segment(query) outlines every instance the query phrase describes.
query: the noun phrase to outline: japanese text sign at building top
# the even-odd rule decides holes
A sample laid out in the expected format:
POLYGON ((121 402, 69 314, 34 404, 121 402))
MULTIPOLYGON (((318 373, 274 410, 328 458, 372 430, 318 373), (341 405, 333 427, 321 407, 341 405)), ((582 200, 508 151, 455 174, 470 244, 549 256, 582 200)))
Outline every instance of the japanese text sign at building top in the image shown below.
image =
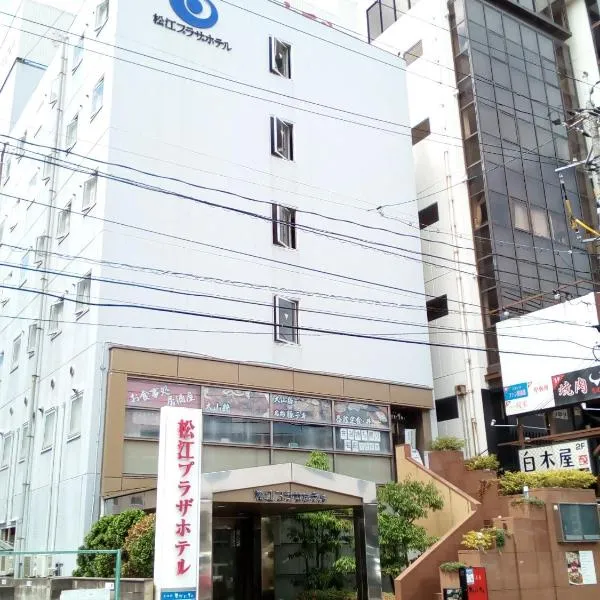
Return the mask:
POLYGON ((202 414, 201 410, 174 407, 163 407, 161 412, 157 498, 155 557, 154 579, 158 589, 176 591, 197 590, 200 528, 201 480, 202 414))
POLYGON ((593 367, 553 376, 552 379, 554 398, 557 405, 565 405, 600 398, 600 366, 593 367))
POLYGON ((330 400, 325 400, 292 396, 277 394, 271 394, 271 414, 272 418, 305 422, 331 423, 332 417, 332 406, 330 400))
POLYGON ((582 440, 524 449, 519 450, 520 471, 529 472, 560 469, 581 470, 591 471, 591 466, 588 440, 582 440))
POLYGON ((150 408, 161 408, 164 406, 182 407, 200 409, 201 405, 200 387, 190 385, 135 379, 127 379, 127 407, 150 408))
POLYGON ((269 418, 269 394, 264 392, 259 392, 246 390, 202 387, 202 408, 205 413, 233 416, 269 418))
POLYGON ((375 405, 336 401, 334 406, 335 422, 338 424, 363 426, 384 429, 389 429, 390 425, 388 411, 388 407, 375 405))

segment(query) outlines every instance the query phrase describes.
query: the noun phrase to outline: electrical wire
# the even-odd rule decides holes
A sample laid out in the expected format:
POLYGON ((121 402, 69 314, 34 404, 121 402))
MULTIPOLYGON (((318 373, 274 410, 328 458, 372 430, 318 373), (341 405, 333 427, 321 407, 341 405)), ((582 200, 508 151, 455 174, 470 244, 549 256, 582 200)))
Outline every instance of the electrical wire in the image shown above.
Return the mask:
MULTIPOLYGON (((44 155, 41 159, 36 159, 28 155, 26 157, 31 160, 44 160, 61 167, 85 173, 89 175, 105 177, 111 180, 141 188, 150 191, 163 193, 187 200, 191 200, 210 207, 228 210, 241 215, 256 218, 265 221, 272 222, 272 217, 269 217, 248 211, 211 202, 162 188, 145 185, 137 181, 109 175, 101 172, 97 169, 91 169, 83 166, 83 170, 73 167, 73 164, 63 159, 56 159, 60 162, 54 162, 44 155), (68 167, 64 166, 67 163, 68 167)), ((305 230, 316 235, 321 235, 328 238, 345 243, 348 243, 387 254, 398 258, 402 258, 438 267, 446 268, 473 277, 475 273, 466 272, 456 268, 431 262, 424 259, 420 259, 412 254, 400 254, 397 252, 392 252, 386 248, 396 249, 396 246, 392 246, 360 238, 338 234, 325 230, 304 226, 297 223, 296 228, 305 230)), ((435 259, 445 260, 454 264, 457 262, 452 259, 435 255, 426 255, 435 259)), ((16 148, 17 152, 8 154, 23 156, 25 151, 21 148, 16 148)), ((254 255, 255 258, 259 258, 270 262, 275 260, 254 255)), ((414 252, 414 250, 403 248, 398 249, 405 252, 414 252)), ((491 276, 481 276, 492 280, 496 282, 496 278, 491 276)), ((473 263, 467 263, 461 262, 461 263, 471 268, 473 263)), ((348 277, 337 273, 335 276, 346 278, 348 277)), ((298 268, 306 269, 309 267, 304 267, 297 265, 293 265, 298 268)), ((374 285, 383 285, 376 282, 369 282, 374 285)), ((420 295, 428 296, 427 294, 419 292, 420 295)), ((477 304, 471 303, 472 306, 478 306, 477 304)), ((244 199, 249 200, 249 197, 243 197, 244 199)), ((232 193, 228 191, 222 191, 225 193, 232 193)), ((287 267, 290 263, 284 263, 287 267)), ((259 202, 271 203, 255 200, 259 202)), ((421 256, 426 256, 422 252, 421 256)))

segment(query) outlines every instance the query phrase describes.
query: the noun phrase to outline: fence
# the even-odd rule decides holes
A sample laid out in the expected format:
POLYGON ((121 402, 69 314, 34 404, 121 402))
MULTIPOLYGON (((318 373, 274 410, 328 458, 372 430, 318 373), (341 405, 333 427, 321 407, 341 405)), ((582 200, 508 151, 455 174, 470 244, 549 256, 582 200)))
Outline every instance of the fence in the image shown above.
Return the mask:
POLYGON ((0 577, 22 577, 26 579, 37 578, 45 578, 60 574, 53 563, 55 556, 72 555, 113 555, 115 559, 114 600, 121 600, 121 577, 122 555, 121 549, 114 550, 99 550, 33 551, 0 551, 0 577))

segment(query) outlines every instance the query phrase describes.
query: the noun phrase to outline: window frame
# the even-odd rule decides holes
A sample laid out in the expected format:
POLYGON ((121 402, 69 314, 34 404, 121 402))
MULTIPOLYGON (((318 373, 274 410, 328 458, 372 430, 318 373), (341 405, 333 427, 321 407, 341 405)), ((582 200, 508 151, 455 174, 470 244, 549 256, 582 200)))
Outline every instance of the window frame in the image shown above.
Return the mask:
POLYGON ((93 90, 91 100, 91 113, 90 120, 93 120, 103 107, 104 91, 105 76, 103 75, 98 81, 95 85, 93 90), (100 105, 96 106, 96 100, 99 99, 99 104, 100 105), (97 94, 99 89, 101 89, 101 93, 97 94))
POLYGON ((405 61, 405 66, 407 67, 423 56, 423 40, 421 39, 411 46, 402 56, 405 61), (412 52, 418 49, 419 53, 412 52))
POLYGON ((439 222, 439 209, 438 202, 433 202, 424 208, 418 211, 418 215, 419 229, 422 230, 434 224, 439 222), (422 217, 429 217, 425 218, 422 217))
POLYGON ((36 240, 34 252, 34 258, 33 263, 39 266, 43 263, 48 247, 48 236, 44 235, 36 236, 36 240))
POLYGON ((270 72, 285 79, 292 79, 292 73, 291 52, 292 48, 291 44, 273 36, 270 39, 270 72), (277 63, 277 52, 280 45, 286 50, 286 63, 282 69, 280 69, 277 63))
POLYGON ((47 155, 44 160, 42 175, 42 181, 46 184, 50 182, 51 176, 51 171, 54 165, 49 161, 52 157, 51 155, 47 155))
POLYGON ((288 121, 285 121, 274 116, 271 116, 271 154, 278 158, 292 162, 294 161, 294 124, 288 121), (278 139, 281 126, 288 134, 288 148, 284 148, 280 147, 278 139))
POLYGON ((441 295, 426 301, 427 322, 431 322, 449 315, 448 300, 446 293, 441 295), (439 302, 443 302, 443 306, 440 308, 435 305, 435 303, 439 302), (433 314, 434 310, 435 311, 440 314, 433 314))
POLYGON ((10 368, 11 372, 15 371, 19 366, 20 358, 22 343, 22 332, 14 338, 12 343, 11 364, 10 368))
POLYGON ((76 144, 78 140, 78 135, 79 113, 76 113, 69 122, 66 127, 65 134, 65 147, 67 151, 71 150, 76 144))
POLYGON ((64 300, 60 300, 55 302, 50 305, 49 318, 49 328, 48 335, 53 339, 59 335, 62 331, 61 327, 62 323, 61 322, 64 312, 64 300), (59 310, 59 314, 55 313, 59 310))
POLYGON ((24 286, 27 282, 28 277, 29 273, 30 259, 31 250, 27 250, 22 256, 20 261, 19 278, 19 287, 24 286))
POLYGON ((77 282, 76 291, 76 296, 75 313, 78 318, 89 311, 91 292, 92 273, 90 270, 86 275, 77 282), (85 288, 87 285, 87 297, 85 294, 85 288), (82 289, 84 293, 81 293, 82 289))
POLYGON ((10 468, 13 449, 14 441, 14 432, 11 431, 6 433, 2 437, 2 450, 0 454, 0 471, 4 470, 8 470, 10 468), (7 440, 10 440, 10 446, 7 445, 7 440), (8 452, 6 456, 5 455, 8 446, 8 452))
POLYGON ((108 0, 104 0, 98 4, 97 4, 94 15, 95 31, 98 32, 102 29, 107 22, 109 17, 110 4, 108 0), (101 23, 99 17, 102 13, 101 10, 104 12, 102 19, 101 23))
POLYGON ((35 353, 38 337, 39 328, 37 323, 31 323, 28 328, 27 349, 28 357, 32 357, 35 353))
POLYGON ((44 425, 42 433, 41 454, 52 450, 54 446, 56 433, 56 428, 57 410, 54 406, 44 412, 44 425), (48 431, 48 420, 51 414, 53 418, 52 425, 52 433, 51 438, 48 444, 46 440, 48 431))
POLYGON ((296 209, 287 206, 276 204, 272 204, 273 243, 278 246, 289 249, 296 249, 297 240, 296 223, 296 209), (286 241, 282 231, 288 230, 288 240, 286 241), (289 215, 289 219, 284 218, 285 215, 289 215))
POLYGON ((293 345, 299 345, 299 300, 282 296, 275 295, 274 298, 274 315, 275 341, 282 344, 293 345), (283 326, 280 321, 279 314, 281 309, 280 302, 283 301, 291 303, 294 317, 292 326, 283 326), (287 339, 281 335, 281 327, 292 327, 292 340, 287 339))
POLYGON ((21 428, 21 437, 19 450, 18 461, 20 463, 25 461, 27 457, 28 452, 27 451, 28 447, 29 433, 29 422, 24 422, 21 428))
POLYGON ((73 46, 72 65, 72 74, 76 72, 78 68, 81 64, 83 60, 84 48, 85 35, 83 33, 78 39, 76 44, 73 46))
POLYGON ((412 145, 414 146, 425 139, 431 135, 431 126, 429 116, 425 119, 424 119, 411 128, 411 133, 412 145))
POLYGON ((69 235, 70 231, 70 223, 72 211, 72 200, 68 200, 70 201, 60 211, 58 215, 57 226, 57 231, 56 235, 58 240, 61 241, 65 239, 69 235))
POLYGON ((81 428, 83 405, 83 391, 78 389, 77 393, 72 394, 69 403, 69 417, 67 435, 67 441, 71 441, 75 439, 80 438, 82 433, 81 428), (73 430, 73 405, 79 401, 79 409, 78 421, 76 430, 73 430))
POLYGON ((520 231, 532 234, 531 218, 530 220, 529 208, 526 202, 518 198, 511 196, 510 199, 510 210, 512 222, 512 228, 517 231, 520 231), (527 220, 528 229, 525 229, 521 226, 517 226, 517 222, 516 213, 517 208, 523 208, 525 212, 525 216, 527 220))
POLYGON ((83 186, 82 201, 82 212, 86 213, 90 211, 96 204, 97 195, 98 187, 98 175, 96 174, 91 176, 85 181, 83 186), (90 189, 92 189, 94 193, 90 193, 90 189))

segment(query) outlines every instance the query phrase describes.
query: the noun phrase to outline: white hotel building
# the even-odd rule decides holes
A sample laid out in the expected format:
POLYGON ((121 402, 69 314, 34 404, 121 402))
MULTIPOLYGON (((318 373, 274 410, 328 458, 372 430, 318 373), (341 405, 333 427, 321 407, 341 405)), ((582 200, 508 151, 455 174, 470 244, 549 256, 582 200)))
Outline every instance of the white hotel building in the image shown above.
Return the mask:
MULTIPOLYGON (((199 16, 175 13, 168 0, 89 0, 72 20, 25 1, 15 19, 3 8, 4 40, 0 88, 0 241, 0 541, 16 550, 77 549, 90 525, 103 513, 137 505, 152 511, 155 484, 159 399, 148 391, 165 388, 205 408, 204 471, 305 461, 311 448, 328 452, 335 472, 382 482, 395 478, 393 447, 403 441, 406 428, 421 450, 431 436, 432 381, 419 233, 401 221, 381 220, 376 207, 406 201, 402 212, 417 220, 416 194, 403 59, 357 40, 327 25, 266 0, 251 2, 217 0, 199 16), (273 411, 285 395, 285 402, 303 410, 273 411)), ((62 559, 68 573, 73 559, 62 559)))

